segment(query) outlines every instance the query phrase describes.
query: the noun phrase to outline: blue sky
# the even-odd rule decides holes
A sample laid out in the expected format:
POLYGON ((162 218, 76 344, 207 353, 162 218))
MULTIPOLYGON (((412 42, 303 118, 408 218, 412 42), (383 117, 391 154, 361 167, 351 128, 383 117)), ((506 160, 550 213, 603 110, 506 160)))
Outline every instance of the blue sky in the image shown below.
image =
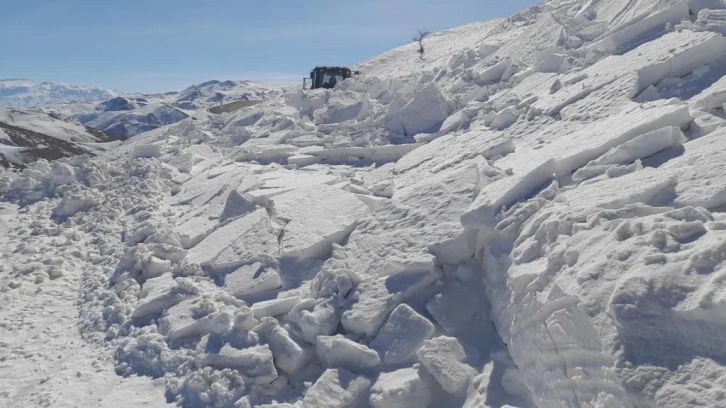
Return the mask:
POLYGON ((410 41, 417 28, 436 31, 466 23, 505 16, 535 4, 535 0, 258 0, 108 0, 2 0, 0 16, 0 79, 23 77, 36 81, 51 81, 112 88, 132 92, 153 92, 173 90, 211 79, 245 79, 287 82, 301 80, 314 65, 351 65, 410 41))

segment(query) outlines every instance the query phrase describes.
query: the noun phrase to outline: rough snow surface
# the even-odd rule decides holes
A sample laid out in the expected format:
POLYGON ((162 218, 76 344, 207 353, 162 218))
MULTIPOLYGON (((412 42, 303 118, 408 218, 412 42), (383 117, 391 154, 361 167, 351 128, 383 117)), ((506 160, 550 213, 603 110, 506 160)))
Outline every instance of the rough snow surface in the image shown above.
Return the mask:
MULTIPOLYGON (((550 0, 507 18, 455 28, 431 35, 421 58, 411 43, 361 64, 362 75, 342 82, 335 90, 286 90, 255 106, 219 115, 206 114, 138 135, 104 153, 29 164, 24 169, 0 170, 0 343, 0 407, 161 405, 166 401, 181 407, 464 407, 666 407, 725 407, 726 191, 723 1, 614 0, 610 1, 550 0)), ((115 101, 107 108, 123 108, 127 102, 115 101)), ((221 82, 200 88, 224 88, 221 82)))

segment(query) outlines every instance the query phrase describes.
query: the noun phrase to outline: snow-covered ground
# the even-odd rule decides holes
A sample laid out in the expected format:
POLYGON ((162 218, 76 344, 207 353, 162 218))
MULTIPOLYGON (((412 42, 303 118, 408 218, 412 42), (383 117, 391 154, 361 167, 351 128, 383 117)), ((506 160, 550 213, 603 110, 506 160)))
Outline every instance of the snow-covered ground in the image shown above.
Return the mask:
POLYGON ((99 156, 35 162, 22 172, 0 172, 0 323, 0 406, 163 406, 167 403, 185 407, 523 407, 726 407, 726 150, 724 2, 717 0, 550 0, 509 18, 460 27, 431 36, 421 59, 412 43, 360 64, 363 74, 331 91, 290 89, 254 107, 222 115, 203 113, 140 135, 99 156))

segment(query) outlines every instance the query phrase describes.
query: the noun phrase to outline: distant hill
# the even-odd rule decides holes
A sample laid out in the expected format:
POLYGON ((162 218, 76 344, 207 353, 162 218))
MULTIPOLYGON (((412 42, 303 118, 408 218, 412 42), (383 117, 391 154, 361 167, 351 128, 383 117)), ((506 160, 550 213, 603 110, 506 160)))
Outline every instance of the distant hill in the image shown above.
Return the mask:
POLYGON ((26 79, 5 79, 0 81, 0 107, 25 108, 37 108, 60 103, 77 102, 81 102, 110 99, 119 95, 118 92, 96 87, 84 87, 68 84, 47 82, 35 83, 26 79))
POLYGON ((11 165, 21 165, 41 158, 51 160, 81 154, 92 153, 102 147, 101 143, 113 142, 118 138, 87 126, 64 120, 47 113, 14 109, 0 108, 0 165, 7 167, 11 165))

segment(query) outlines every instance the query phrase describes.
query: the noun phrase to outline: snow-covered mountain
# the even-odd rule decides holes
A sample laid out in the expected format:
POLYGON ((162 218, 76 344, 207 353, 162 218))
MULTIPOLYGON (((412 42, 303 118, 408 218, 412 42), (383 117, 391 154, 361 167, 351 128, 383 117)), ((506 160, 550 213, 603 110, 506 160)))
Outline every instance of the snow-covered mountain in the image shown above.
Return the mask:
POLYGON ((163 102, 150 102, 143 98, 132 98, 118 97, 98 105, 93 112, 72 116, 69 119, 102 131, 110 135, 123 139, 167 125, 178 122, 188 117, 188 114, 163 102))
MULTIPOLYGON (((255 106, 219 116, 205 113, 141 134, 94 158, 83 156, 33 164, 22 172, 0 172, 0 292, 3 335, 0 405, 165 406, 167 400, 181 407, 372 407, 558 407, 643 408, 720 407, 726 405, 726 176, 726 3, 718 0, 550 0, 508 18, 467 25, 431 35, 420 57, 417 44, 404 45, 358 65, 363 74, 329 90, 289 89, 255 106)), ((137 106, 138 99, 109 103, 113 107, 137 106)))
POLYGON ((213 80, 200 84, 191 86, 173 95, 173 100, 172 105, 181 109, 190 110, 195 110, 212 106, 221 102, 226 103, 241 100, 266 100, 278 95, 285 86, 276 84, 262 83, 250 81, 221 81, 213 80))
POLYGON ((100 130, 117 137, 126 138, 183 120, 198 111, 223 103, 238 101, 260 101, 269 99, 278 95, 284 87, 280 85, 243 81, 214 81, 191 86, 179 92, 171 92, 160 94, 144 94, 120 96, 103 102, 65 103, 46 106, 43 110, 100 130))
POLYGON ((118 92, 100 88, 96 88, 82 87, 68 84, 47 82, 35 83, 26 79, 0 79, 0 107, 23 108, 37 108, 60 103, 75 102, 83 102, 87 101, 109 99, 118 95, 118 92))
POLYGON ((11 164, 24 164, 40 159, 52 160, 82 154, 92 154, 102 149, 110 147, 107 143, 118 139, 110 135, 92 128, 68 121, 64 121, 59 118, 42 112, 0 108, 0 165, 6 167, 11 164))

